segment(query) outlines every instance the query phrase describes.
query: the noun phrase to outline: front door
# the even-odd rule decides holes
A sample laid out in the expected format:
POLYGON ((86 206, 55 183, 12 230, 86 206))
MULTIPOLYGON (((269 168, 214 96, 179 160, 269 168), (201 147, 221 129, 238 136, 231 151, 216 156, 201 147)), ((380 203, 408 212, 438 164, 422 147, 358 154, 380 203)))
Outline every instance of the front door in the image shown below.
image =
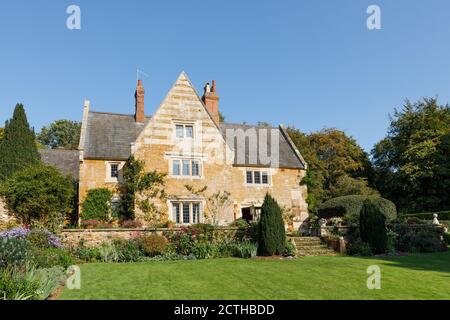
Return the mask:
POLYGON ((246 207, 248 208, 242 208, 242 218, 248 222, 251 222, 253 219, 252 211, 250 207, 246 207))

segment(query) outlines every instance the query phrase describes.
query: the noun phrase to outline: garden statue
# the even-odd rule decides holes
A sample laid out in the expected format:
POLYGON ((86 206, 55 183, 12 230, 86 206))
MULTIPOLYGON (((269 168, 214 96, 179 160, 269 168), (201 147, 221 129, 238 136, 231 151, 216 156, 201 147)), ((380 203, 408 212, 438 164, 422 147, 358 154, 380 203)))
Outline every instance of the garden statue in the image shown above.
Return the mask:
POLYGON ((435 225, 440 225, 438 218, 438 214, 434 213, 436 214, 433 214, 433 218, 434 216, 432 224, 435 225))

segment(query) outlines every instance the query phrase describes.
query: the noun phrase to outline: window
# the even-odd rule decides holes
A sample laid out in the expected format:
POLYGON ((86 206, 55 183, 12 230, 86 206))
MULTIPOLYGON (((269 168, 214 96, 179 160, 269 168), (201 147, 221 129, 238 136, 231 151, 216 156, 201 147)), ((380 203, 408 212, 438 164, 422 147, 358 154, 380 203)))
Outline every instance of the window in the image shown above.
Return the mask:
POLYGON ((182 171, 184 176, 189 176, 190 174, 190 166, 191 162, 188 160, 184 160, 182 161, 183 163, 183 169, 182 171))
POLYGON ((185 131, 187 139, 188 138, 193 138, 193 126, 187 125, 189 126, 185 126, 185 131))
POLYGON ((172 220, 177 223, 188 224, 199 223, 201 220, 201 206, 199 202, 172 202, 172 220))
POLYGON ((184 126, 182 125, 176 125, 176 137, 179 138, 183 138, 184 136, 184 126))
POLYGON ((183 210, 183 223, 186 224, 190 223, 190 204, 188 203, 184 203, 182 204, 183 210))
POLYGON ((253 182, 253 172, 251 171, 247 171, 246 174, 246 180, 247 184, 252 184, 253 182))
POLYGON ((173 204, 172 208, 172 212, 173 216, 172 217, 173 221, 177 222, 175 223, 180 223, 180 209, 179 204, 175 203, 177 204, 173 204))
POLYGON ((245 177, 246 184, 253 185, 269 185, 270 183, 269 178, 269 174, 267 171, 251 170, 247 170, 246 173, 246 179, 245 177))
POLYGON ((120 171, 123 165, 123 162, 105 162, 105 182, 108 183, 118 183, 121 175, 120 171))
POLYGON ((268 175, 268 173, 266 172, 261 172, 262 180, 262 184, 269 184, 268 175))
POLYGON ((200 204, 198 203, 194 203, 192 204, 193 216, 193 223, 199 223, 200 221, 200 204))
POLYGON ((257 171, 254 171, 254 183, 257 184, 261 184, 261 172, 257 171))
POLYGON ((180 161, 178 160, 173 160, 172 169, 172 174, 175 175, 179 175, 181 174, 180 161))
POLYGON ((193 125, 178 124, 175 126, 176 136, 178 138, 193 138, 194 134, 194 129, 193 125))
POLYGON ((115 163, 114 164, 110 164, 110 177, 113 178, 118 178, 119 174, 119 164, 115 163))
POLYGON ((201 176, 200 171, 200 165, 199 161, 192 161, 192 176, 201 176))
POLYGON ((198 177, 201 177, 201 163, 199 160, 177 159, 173 159, 172 162, 172 173, 171 171, 172 176, 198 177))

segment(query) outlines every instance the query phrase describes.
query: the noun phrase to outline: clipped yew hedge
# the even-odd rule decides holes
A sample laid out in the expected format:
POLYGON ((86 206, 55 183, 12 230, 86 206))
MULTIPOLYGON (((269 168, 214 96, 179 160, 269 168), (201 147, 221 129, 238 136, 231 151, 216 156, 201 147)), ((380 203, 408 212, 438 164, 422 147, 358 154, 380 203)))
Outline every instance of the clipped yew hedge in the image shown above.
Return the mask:
POLYGON ((405 214, 404 216, 409 218, 410 217, 414 217, 418 218, 422 220, 433 220, 434 216, 432 215, 436 214, 438 215, 438 219, 443 221, 450 220, 450 211, 439 211, 437 212, 429 212, 423 213, 405 214))
POLYGON ((354 216, 359 217, 362 208, 365 201, 368 199, 375 205, 379 207, 380 210, 384 215, 388 221, 395 219, 397 216, 397 212, 395 204, 387 199, 376 196, 352 195, 348 196, 344 196, 331 199, 325 202, 318 207, 318 214, 320 218, 326 218, 324 219, 335 217, 354 216))

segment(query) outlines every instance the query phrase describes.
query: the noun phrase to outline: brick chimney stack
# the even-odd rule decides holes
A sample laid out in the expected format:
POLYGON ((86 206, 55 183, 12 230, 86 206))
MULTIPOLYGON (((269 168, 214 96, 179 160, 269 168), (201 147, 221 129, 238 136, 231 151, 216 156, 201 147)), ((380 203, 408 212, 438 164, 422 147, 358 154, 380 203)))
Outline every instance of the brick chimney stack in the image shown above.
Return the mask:
POLYGON ((214 79, 212 82, 212 86, 208 83, 205 85, 204 90, 204 94, 202 98, 202 99, 205 104, 208 111, 211 115, 216 124, 218 125, 220 124, 219 107, 219 97, 216 91, 216 82, 214 79))
POLYGON ((142 80, 138 80, 138 82, 135 94, 135 121, 140 123, 144 123, 145 122, 145 118, 144 99, 145 91, 143 86, 142 84, 142 80))

